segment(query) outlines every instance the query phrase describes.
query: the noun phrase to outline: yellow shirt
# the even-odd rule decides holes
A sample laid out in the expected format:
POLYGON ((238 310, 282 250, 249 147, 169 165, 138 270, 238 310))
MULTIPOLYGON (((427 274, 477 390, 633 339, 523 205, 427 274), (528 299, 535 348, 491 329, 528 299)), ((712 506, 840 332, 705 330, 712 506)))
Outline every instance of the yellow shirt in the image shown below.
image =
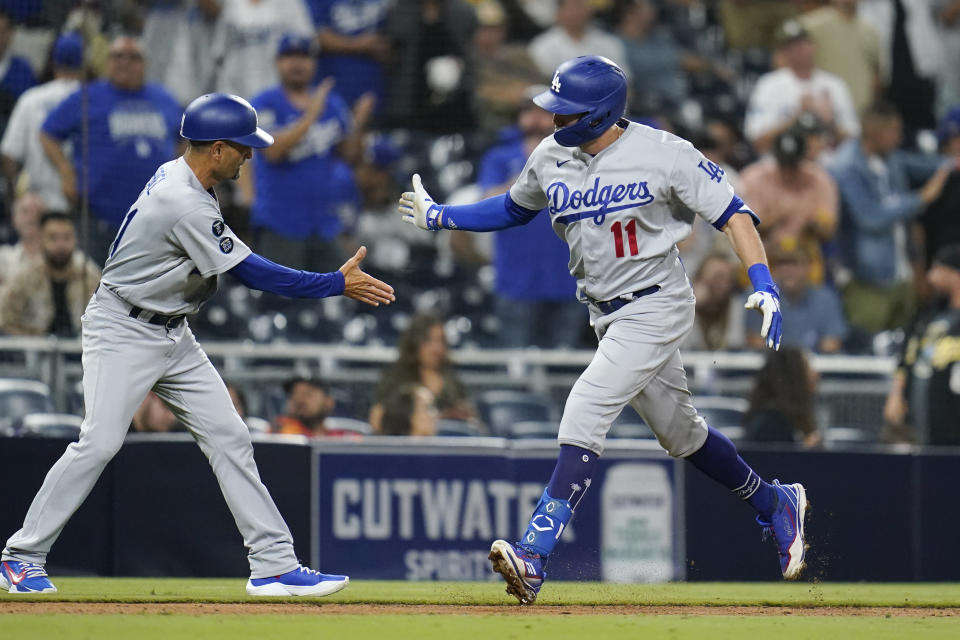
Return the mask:
POLYGON ((815 45, 815 67, 830 72, 842 78, 850 90, 857 113, 861 114, 874 100, 874 82, 879 69, 880 53, 878 35, 872 26, 857 18, 846 20, 835 8, 827 6, 814 10, 799 17, 815 45))

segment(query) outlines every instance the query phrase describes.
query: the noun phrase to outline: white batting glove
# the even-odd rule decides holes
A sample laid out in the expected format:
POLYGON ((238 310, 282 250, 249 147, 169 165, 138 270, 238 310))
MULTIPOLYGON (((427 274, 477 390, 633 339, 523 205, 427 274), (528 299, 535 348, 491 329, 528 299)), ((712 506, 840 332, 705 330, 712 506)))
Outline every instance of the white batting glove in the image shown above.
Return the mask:
POLYGON ((443 208, 434 202, 422 185, 420 175, 415 173, 412 177, 413 192, 404 192, 401 196, 398 208, 402 220, 415 225, 422 229, 435 231, 442 228, 438 221, 443 208))
POLYGON ((759 310, 763 315, 761 330, 761 336, 765 341, 767 347, 774 350, 778 350, 780 345, 782 329, 782 315, 780 309, 779 293, 775 286, 770 288, 765 287, 756 291, 748 297, 745 308, 759 310))

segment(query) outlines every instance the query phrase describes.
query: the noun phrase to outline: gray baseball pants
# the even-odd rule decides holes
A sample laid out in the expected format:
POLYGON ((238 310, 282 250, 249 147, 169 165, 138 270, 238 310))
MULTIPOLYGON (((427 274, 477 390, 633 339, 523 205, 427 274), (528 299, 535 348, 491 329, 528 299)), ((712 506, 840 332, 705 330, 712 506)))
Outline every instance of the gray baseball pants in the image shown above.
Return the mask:
POLYGON ((702 447, 707 437, 707 425, 693 406, 679 352, 679 343, 693 325, 695 305, 692 289, 678 260, 658 292, 635 300, 611 314, 603 315, 591 305, 591 318, 599 340, 597 352, 568 395, 558 434, 559 443, 578 446, 602 455, 606 433, 628 402, 651 428, 660 444, 673 457, 686 457, 702 447))

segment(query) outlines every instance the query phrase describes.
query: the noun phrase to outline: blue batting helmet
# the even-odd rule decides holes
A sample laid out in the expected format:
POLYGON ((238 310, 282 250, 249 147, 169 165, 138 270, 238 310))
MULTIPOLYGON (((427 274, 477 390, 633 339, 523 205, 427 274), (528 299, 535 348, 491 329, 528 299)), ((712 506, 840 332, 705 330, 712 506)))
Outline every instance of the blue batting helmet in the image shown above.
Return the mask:
POLYGON ((256 110, 245 100, 239 96, 223 93, 213 93, 198 97, 188 105, 182 117, 180 133, 183 138, 194 141, 208 141, 225 140, 256 148, 264 148, 273 144, 274 138, 267 132, 259 128, 256 110))
POLYGON ((627 81, 623 70, 609 59, 599 56, 581 56, 562 63, 555 72, 549 90, 535 96, 533 100, 538 106, 552 113, 566 115, 584 113, 575 123, 556 130, 554 138, 560 145, 570 147, 582 145, 597 138, 620 118, 625 112, 627 92, 627 81))

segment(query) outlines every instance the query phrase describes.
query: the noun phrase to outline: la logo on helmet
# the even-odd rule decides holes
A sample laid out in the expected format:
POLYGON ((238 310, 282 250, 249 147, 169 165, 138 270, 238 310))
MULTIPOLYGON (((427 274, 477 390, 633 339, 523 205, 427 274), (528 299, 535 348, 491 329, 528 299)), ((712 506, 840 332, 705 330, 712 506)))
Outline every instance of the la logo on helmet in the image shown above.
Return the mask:
POLYGON ((559 76, 559 71, 560 70, 556 71, 551 84, 551 89, 558 94, 561 87, 559 76))

